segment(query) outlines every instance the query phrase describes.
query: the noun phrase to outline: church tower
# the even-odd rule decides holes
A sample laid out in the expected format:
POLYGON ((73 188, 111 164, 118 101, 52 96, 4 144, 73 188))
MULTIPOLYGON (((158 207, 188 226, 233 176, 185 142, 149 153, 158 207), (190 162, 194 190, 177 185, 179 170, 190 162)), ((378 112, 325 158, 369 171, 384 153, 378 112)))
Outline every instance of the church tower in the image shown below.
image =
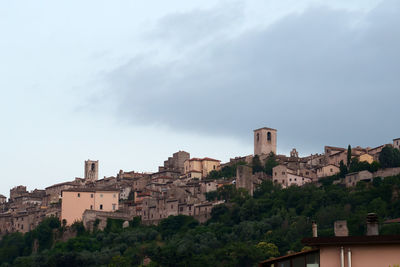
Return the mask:
POLYGON ((85 173, 84 177, 86 181, 94 182, 94 181, 98 180, 98 161, 87 160, 86 162, 85 160, 85 173))
POLYGON ((277 130, 275 129, 265 127, 258 129, 254 130, 254 155, 257 155, 268 154, 272 151, 275 155, 276 153, 277 141, 277 130))

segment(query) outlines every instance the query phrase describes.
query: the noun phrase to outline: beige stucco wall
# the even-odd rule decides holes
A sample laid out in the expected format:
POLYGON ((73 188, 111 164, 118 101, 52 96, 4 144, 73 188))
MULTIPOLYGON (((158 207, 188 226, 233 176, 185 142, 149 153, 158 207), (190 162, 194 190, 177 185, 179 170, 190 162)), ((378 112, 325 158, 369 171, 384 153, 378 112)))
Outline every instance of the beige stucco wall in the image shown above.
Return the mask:
MULTIPOLYGON (((345 254, 345 266, 343 267, 348 267, 347 254, 348 249, 352 250, 351 251, 352 257, 352 267, 387 267, 400 264, 400 244, 390 245, 358 245, 344 246, 345 254)), ((328 246, 326 247, 320 247, 320 267, 336 267, 340 266, 340 246, 328 246)))
POLYGON ((82 220, 82 215, 86 209, 91 210, 113 211, 118 210, 119 195, 117 190, 116 192, 108 191, 86 192, 80 192, 64 191, 62 195, 61 220, 66 220, 68 225, 72 224, 76 221, 82 220), (102 205, 102 209, 100 209, 100 205, 102 205), (114 205, 115 208, 113 208, 113 203, 114 205))
POLYGON ((370 164, 372 163, 374 159, 372 155, 367 154, 363 154, 359 156, 359 161, 362 162, 364 161, 369 163, 370 164))
POLYGON ((205 177, 213 170, 214 170, 218 171, 220 168, 220 162, 218 161, 207 160, 203 160, 202 163, 202 171, 203 177, 205 177))

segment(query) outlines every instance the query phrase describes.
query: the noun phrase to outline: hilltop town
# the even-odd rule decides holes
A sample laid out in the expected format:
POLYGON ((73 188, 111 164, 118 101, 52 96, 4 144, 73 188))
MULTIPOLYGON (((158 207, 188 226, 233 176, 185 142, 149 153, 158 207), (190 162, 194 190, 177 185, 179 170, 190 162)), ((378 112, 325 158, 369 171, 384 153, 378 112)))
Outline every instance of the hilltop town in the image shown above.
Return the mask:
POLYGON ((107 218, 121 219, 129 222, 135 217, 140 217, 143 224, 156 224, 161 220, 173 215, 190 215, 200 222, 207 222, 214 206, 221 204, 225 200, 218 200, 207 197, 214 192, 228 186, 245 189, 251 196, 263 181, 268 180, 284 188, 292 186, 302 186, 308 183, 318 184, 327 177, 335 177, 334 183, 349 187, 355 186, 359 181, 371 181, 376 177, 386 177, 400 174, 400 168, 395 166, 380 166, 380 154, 387 147, 400 149, 400 137, 389 144, 384 144, 374 148, 363 147, 346 148, 325 146, 323 154, 312 154, 301 158, 295 148, 289 155, 277 155, 277 130, 265 127, 254 130, 254 154, 233 158, 228 162, 221 164, 220 160, 207 157, 201 158, 191 158, 190 153, 183 151, 176 152, 163 163, 155 173, 142 173, 120 170, 115 176, 99 179, 99 161, 89 160, 84 161, 84 177, 48 186, 43 189, 27 190, 26 186, 20 185, 11 189, 9 200, 0 194, 0 235, 15 232, 27 232, 33 229, 46 217, 53 216, 58 218, 67 226, 81 220, 86 228, 91 229, 95 225, 101 229, 105 227, 107 218), (348 168, 350 162, 358 168, 348 168))

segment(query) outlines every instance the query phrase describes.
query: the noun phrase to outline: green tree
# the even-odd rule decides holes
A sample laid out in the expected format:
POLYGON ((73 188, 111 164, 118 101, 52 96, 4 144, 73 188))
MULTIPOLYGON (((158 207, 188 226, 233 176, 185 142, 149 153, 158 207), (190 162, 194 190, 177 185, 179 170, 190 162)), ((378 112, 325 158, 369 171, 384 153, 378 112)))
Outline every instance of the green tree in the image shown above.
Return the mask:
POLYGON ((263 170, 263 169, 260 159, 258 155, 255 155, 252 160, 252 168, 253 174, 258 172, 262 172, 263 170))
POLYGON ((400 167, 400 151, 396 148, 394 148, 390 145, 386 145, 382 150, 379 156, 379 161, 382 167, 383 168, 400 167))
POLYGON ((351 161, 352 155, 352 150, 350 144, 348 145, 347 154, 347 167, 350 168, 351 161))
POLYGON ((343 178, 345 177, 348 172, 348 170, 343 161, 342 159, 340 162, 339 170, 340 168, 340 177, 343 178))
POLYGON ((271 152, 268 157, 265 164, 264 169, 265 173, 271 176, 272 176, 272 171, 275 166, 279 165, 279 164, 276 160, 275 154, 272 152, 271 152))

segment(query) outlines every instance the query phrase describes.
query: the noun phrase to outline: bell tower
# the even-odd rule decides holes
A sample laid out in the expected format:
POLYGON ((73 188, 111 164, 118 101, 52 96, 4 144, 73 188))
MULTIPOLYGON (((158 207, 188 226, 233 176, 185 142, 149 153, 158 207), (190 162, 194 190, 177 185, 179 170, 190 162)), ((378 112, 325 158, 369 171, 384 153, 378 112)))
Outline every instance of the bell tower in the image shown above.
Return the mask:
POLYGON ((272 151, 275 155, 276 154, 277 140, 277 130, 275 129, 265 127, 258 129, 254 130, 254 155, 257 155, 268 154, 272 151))
POLYGON ((87 160, 86 162, 85 160, 85 173, 84 177, 86 181, 94 182, 94 181, 98 180, 98 161, 87 160))

